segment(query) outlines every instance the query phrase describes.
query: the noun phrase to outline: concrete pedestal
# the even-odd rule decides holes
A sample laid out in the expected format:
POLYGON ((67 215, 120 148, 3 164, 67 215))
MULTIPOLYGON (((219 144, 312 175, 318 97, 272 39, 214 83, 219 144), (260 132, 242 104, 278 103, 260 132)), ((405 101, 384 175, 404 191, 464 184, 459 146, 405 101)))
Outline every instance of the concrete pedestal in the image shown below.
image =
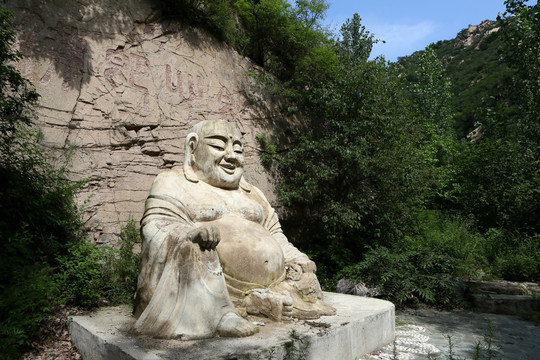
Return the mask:
POLYGON ((81 352, 85 360, 117 359, 140 359, 149 360, 156 359, 210 360, 273 359, 340 360, 355 360, 362 355, 373 351, 393 341, 395 328, 394 304, 381 300, 334 293, 324 293, 325 301, 336 308, 338 314, 309 321, 294 321, 290 323, 274 323, 262 318, 247 318, 259 324, 260 333, 244 338, 217 338, 189 341, 154 339, 134 336, 128 333, 135 320, 127 307, 117 307, 105 308, 86 316, 75 316, 70 319, 69 329, 73 342, 81 352))

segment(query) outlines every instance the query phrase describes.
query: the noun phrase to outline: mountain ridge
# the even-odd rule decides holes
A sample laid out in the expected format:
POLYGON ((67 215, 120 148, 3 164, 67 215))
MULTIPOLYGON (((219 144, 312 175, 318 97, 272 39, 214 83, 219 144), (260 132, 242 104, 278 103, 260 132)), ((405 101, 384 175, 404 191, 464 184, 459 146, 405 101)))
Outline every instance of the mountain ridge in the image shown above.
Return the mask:
MULTIPOLYGON (((500 27, 497 21, 485 20, 477 25, 470 25, 459 32, 454 39, 438 41, 432 45, 439 59, 445 67, 447 76, 452 84, 453 97, 451 105, 455 114, 454 119, 454 127, 458 137, 463 138, 474 129, 483 116, 483 112, 486 107, 494 106, 496 102, 506 101, 507 95, 503 89, 508 88, 504 85, 511 79, 511 71, 507 65, 500 60, 499 50, 503 45, 500 27)), ((403 72, 408 82, 413 83, 417 81, 415 74, 418 64, 418 58, 425 50, 421 50, 398 60, 398 64, 403 68, 403 72)))

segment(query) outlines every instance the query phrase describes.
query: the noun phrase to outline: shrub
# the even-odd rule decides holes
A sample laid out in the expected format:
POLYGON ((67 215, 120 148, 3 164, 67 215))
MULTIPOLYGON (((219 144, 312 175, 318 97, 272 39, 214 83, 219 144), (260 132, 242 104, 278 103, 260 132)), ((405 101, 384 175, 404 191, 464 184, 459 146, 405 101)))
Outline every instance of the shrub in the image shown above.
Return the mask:
POLYGON ((134 248, 141 244, 141 238, 140 233, 135 221, 133 219, 129 219, 126 224, 122 227, 117 247, 113 248, 108 248, 105 257, 105 262, 102 273, 103 279, 103 286, 104 295, 113 305, 120 304, 132 304, 136 289, 139 270, 140 258, 140 253, 134 248))
POLYGON ((59 256, 58 260, 60 264, 55 277, 55 281, 59 286, 59 301, 63 303, 86 308, 97 306, 99 300, 101 296, 101 290, 103 287, 102 270, 105 257, 104 249, 99 248, 85 239, 71 244, 67 254, 59 256))
POLYGON ((391 249, 384 247, 375 247, 368 250, 363 261, 342 270, 339 276, 363 282, 378 289, 385 298, 399 305, 415 305, 419 303, 424 303, 434 305, 454 305, 458 300, 456 293, 456 283, 454 279, 454 274, 457 262, 445 252, 425 247, 408 249, 391 249))
MULTIPOLYGON (((52 269, 45 261, 40 263, 20 265, 16 267, 16 271, 11 274, 13 278, 8 282, 0 282, 0 312, 2 320, 0 324, 0 354, 9 358, 10 354, 15 354, 22 349, 30 346, 32 338, 37 335, 37 331, 41 322, 47 318, 49 311, 54 303, 54 292, 56 288, 55 284, 51 277, 52 269)), ((16 239, 8 239, 8 241, 16 241, 16 239)))
POLYGON ((259 155, 261 163, 264 167, 268 169, 272 165, 274 158, 276 155, 276 145, 272 144, 270 140, 266 134, 260 133, 256 135, 256 139, 260 147, 259 155))
POLYGON ((420 213, 418 221, 419 225, 415 235, 407 236, 397 244, 397 247, 405 249, 425 247, 446 253, 450 257, 456 261, 455 275, 462 278, 475 279, 481 279, 487 270, 488 266, 488 258, 486 240, 482 234, 475 230, 473 221, 467 218, 462 218, 456 215, 432 210, 428 210, 420 213))
POLYGON ((98 246, 86 240, 75 243, 70 247, 68 254, 59 257, 60 266, 56 275, 56 281, 60 290, 59 295, 61 302, 84 308, 90 308, 98 305, 102 299, 113 305, 122 304, 131 304, 136 289, 140 258, 140 254, 134 251, 134 247, 141 242, 139 231, 134 220, 130 218, 122 227, 117 244, 113 247, 105 246, 98 246))
POLYGON ((362 261, 347 267, 337 275, 364 282, 379 289, 384 297, 401 305, 412 305, 420 303, 448 306, 459 304, 461 299, 457 291, 457 277, 478 279, 484 277, 486 271, 490 273, 486 253, 486 240, 478 232, 474 231, 471 224, 466 220, 436 211, 424 211, 418 220, 419 226, 412 235, 406 236, 389 247, 373 247, 368 249, 362 261))
POLYGON ((493 273, 497 276, 506 280, 513 281, 538 281, 540 278, 540 235, 530 236, 525 236, 522 234, 515 235, 511 234, 502 237, 502 247, 499 243, 499 250, 495 255, 491 264, 493 273))

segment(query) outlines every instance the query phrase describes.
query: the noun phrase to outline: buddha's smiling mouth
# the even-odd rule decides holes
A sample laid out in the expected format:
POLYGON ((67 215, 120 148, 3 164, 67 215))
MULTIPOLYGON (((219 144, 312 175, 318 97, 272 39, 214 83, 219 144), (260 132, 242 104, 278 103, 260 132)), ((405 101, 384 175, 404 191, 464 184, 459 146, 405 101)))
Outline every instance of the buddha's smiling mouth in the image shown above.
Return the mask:
POLYGON ((226 173, 231 175, 235 173, 236 167, 237 169, 236 165, 228 163, 222 163, 224 164, 219 164, 220 168, 226 173))

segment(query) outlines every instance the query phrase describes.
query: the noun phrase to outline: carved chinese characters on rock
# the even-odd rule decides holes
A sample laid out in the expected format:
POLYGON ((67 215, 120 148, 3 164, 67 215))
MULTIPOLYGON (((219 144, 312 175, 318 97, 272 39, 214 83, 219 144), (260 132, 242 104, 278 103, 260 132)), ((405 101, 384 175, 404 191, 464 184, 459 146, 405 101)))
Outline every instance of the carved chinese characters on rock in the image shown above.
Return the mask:
POLYGON ((167 64, 165 68, 165 83, 167 91, 173 94, 177 94, 179 96, 175 99, 178 103, 187 102, 192 102, 196 100, 203 99, 209 93, 209 86, 207 77, 204 75, 198 74, 194 76, 191 74, 174 69, 171 65, 167 64))
MULTIPOLYGON (((91 108, 101 111, 103 118, 111 117, 115 120, 127 120, 137 117, 144 117, 153 124, 158 124, 162 117, 188 122, 209 116, 224 118, 242 117, 246 102, 245 96, 238 91, 234 78, 217 80, 210 75, 209 67, 194 61, 198 56, 183 56, 170 49, 165 46, 158 57, 153 53, 145 53, 145 42, 134 45, 126 39, 124 44, 115 40, 116 45, 99 49, 99 41, 90 47, 85 36, 95 40, 95 34, 85 32, 79 28, 63 22, 52 23, 31 9, 17 8, 16 28, 18 36, 16 43, 25 57, 16 65, 23 75, 37 86, 42 96, 42 104, 48 107, 72 112, 78 100, 83 99, 91 108), (86 93, 79 93, 83 82, 90 83, 92 77, 101 77, 105 90, 89 89, 90 96, 86 93), (70 93, 59 102, 55 91, 70 93), (106 94, 106 100, 97 98, 106 94), (87 72, 87 76, 83 79, 83 72, 87 72), (159 103, 169 105, 162 107, 159 103), (40 87, 48 88, 43 91, 40 87)), ((210 70, 219 65, 210 64, 210 70)))
POLYGON ((128 89, 133 90, 136 95, 135 106, 132 106, 139 111, 143 111, 142 115, 150 112, 150 93, 148 87, 144 85, 151 79, 151 72, 149 60, 146 57, 132 53, 126 54, 123 49, 110 49, 106 51, 105 61, 106 59, 106 66, 103 72, 105 78, 111 87, 115 89, 117 93, 122 94, 128 89))

